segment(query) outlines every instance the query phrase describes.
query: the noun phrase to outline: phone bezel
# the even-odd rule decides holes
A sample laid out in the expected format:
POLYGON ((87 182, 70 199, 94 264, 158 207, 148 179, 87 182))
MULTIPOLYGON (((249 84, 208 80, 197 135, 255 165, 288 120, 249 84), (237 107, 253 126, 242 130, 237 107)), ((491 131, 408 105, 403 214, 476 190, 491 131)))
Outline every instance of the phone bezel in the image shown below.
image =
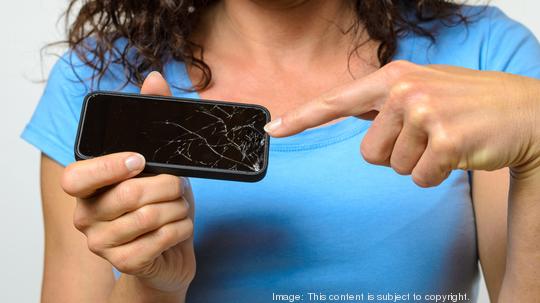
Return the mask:
MULTIPOLYGON (((235 181, 254 182, 261 180, 266 174, 268 165, 269 155, 270 136, 265 133, 265 144, 263 158, 263 165, 260 171, 256 172, 239 171, 223 169, 181 165, 153 162, 147 162, 145 167, 144 172, 153 174, 166 173, 180 176, 227 180, 235 181)), ((84 154, 80 151, 81 136, 85 125, 86 112, 89 105, 95 97, 104 96, 134 99, 139 101, 150 100, 154 100, 168 102, 184 102, 202 104, 255 108, 263 112, 267 123, 271 120, 270 111, 263 106, 255 104, 241 103, 202 99, 149 95, 144 95, 133 93, 129 93, 105 91, 95 91, 86 95, 83 101, 78 128, 76 136, 74 152, 76 160, 84 160, 94 158, 84 154)))

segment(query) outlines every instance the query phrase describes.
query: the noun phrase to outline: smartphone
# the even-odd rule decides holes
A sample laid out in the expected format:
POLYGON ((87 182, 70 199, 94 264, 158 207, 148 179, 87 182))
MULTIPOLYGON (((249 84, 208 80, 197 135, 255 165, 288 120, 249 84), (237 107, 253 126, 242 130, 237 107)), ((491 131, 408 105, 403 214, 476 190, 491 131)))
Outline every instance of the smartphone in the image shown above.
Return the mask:
POLYGON ((270 137, 263 129, 264 125, 270 121, 270 112, 261 105, 196 99, 143 95, 101 91, 96 91, 87 95, 83 102, 74 151, 76 160, 82 160, 117 152, 132 151, 142 154, 146 159, 145 173, 167 173, 182 176, 252 182, 259 181, 265 176, 268 164, 269 144, 270 137))

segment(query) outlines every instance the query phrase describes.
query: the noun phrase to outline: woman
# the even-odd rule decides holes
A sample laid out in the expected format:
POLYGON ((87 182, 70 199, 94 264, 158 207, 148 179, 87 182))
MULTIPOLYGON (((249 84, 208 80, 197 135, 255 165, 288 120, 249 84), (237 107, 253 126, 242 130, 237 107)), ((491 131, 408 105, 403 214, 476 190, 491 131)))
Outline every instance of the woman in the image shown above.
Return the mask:
POLYGON ((433 301, 430 296, 441 295, 448 301, 476 301, 477 264, 480 260, 492 301, 532 302, 540 297, 538 281, 540 212, 538 124, 540 86, 535 80, 513 74, 540 78, 540 47, 529 31, 494 8, 467 7, 438 0, 280 1, 231 0, 213 1, 90 1, 85 1, 68 33, 71 50, 55 65, 42 98, 22 137, 43 151, 41 173, 46 239, 43 302, 220 302, 325 301, 332 295, 353 295, 356 300, 383 301, 378 295, 401 296, 403 301, 433 301), (72 150, 81 102, 86 92, 99 89, 258 103, 269 108, 275 120, 266 127, 272 138, 268 174, 262 182, 251 184, 160 175, 134 178, 144 168, 144 158, 130 151, 74 163, 72 150), (509 231, 507 240, 507 201, 509 231))

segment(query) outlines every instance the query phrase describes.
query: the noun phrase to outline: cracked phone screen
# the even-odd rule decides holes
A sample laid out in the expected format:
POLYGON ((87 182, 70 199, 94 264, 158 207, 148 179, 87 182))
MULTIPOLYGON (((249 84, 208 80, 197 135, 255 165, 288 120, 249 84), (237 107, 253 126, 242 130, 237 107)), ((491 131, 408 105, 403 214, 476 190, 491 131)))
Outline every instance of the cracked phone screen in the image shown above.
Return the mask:
POLYGON ((141 153, 149 162, 248 172, 259 172, 264 164, 264 149, 267 137, 263 129, 268 117, 263 110, 257 107, 199 101, 177 100, 160 100, 125 96, 98 94, 90 99, 87 105, 79 145, 79 150, 82 154, 93 157, 123 151, 133 151, 141 153))

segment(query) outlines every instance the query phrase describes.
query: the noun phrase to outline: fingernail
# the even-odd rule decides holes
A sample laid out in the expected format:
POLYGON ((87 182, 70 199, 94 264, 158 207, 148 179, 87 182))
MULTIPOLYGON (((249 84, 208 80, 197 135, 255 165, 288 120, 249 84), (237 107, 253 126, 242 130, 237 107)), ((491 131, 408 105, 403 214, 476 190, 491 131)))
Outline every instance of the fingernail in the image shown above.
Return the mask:
POLYGON ((278 118, 270 122, 264 126, 264 130, 269 133, 274 131, 278 129, 281 125, 282 123, 282 119, 280 118, 278 118))
POLYGON ((157 71, 152 71, 146 76, 148 77, 155 74, 161 76, 161 74, 157 71))
POLYGON ((143 156, 139 154, 134 154, 126 159, 125 161, 125 165, 129 171, 135 171, 144 168, 145 162, 145 160, 143 156))

